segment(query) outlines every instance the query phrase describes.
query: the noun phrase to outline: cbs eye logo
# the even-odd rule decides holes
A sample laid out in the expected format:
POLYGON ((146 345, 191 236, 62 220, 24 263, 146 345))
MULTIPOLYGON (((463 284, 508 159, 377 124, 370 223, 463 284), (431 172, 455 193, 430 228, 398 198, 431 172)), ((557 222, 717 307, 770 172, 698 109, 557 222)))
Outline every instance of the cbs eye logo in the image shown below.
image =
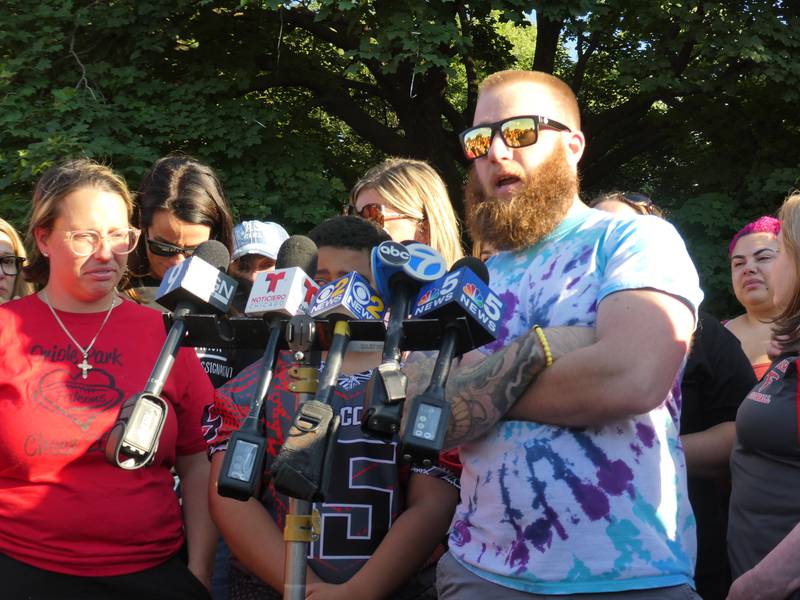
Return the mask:
POLYGON ((372 293, 367 285, 360 281, 356 281, 353 286, 352 291, 355 300, 373 319, 381 319, 384 308, 384 303, 380 297, 372 293))

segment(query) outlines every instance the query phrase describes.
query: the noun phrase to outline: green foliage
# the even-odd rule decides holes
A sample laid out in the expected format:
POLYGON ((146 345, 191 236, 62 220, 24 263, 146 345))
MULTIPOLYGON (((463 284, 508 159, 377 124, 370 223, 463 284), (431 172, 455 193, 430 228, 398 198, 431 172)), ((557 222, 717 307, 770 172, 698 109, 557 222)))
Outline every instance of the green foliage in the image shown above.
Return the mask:
POLYGON ((761 214, 775 212, 786 193, 797 186, 800 125, 795 117, 800 76, 799 6, 786 0, 713 0, 708 2, 617 0, 363 0, 115 0, 111 2, 5 0, 0 19, 0 214, 22 227, 33 183, 45 167, 67 156, 84 155, 106 161, 123 173, 134 188, 155 158, 174 152, 192 154, 218 170, 238 218, 275 218, 299 233, 340 209, 355 178, 387 153, 430 160, 446 178, 456 207, 466 166, 454 134, 471 121, 478 83, 487 73, 506 68, 529 68, 534 60, 543 60, 578 91, 588 143, 582 166, 584 196, 615 188, 644 190, 665 206, 686 238, 700 269, 710 309, 722 315, 737 310, 729 292, 725 241, 744 223, 761 214))

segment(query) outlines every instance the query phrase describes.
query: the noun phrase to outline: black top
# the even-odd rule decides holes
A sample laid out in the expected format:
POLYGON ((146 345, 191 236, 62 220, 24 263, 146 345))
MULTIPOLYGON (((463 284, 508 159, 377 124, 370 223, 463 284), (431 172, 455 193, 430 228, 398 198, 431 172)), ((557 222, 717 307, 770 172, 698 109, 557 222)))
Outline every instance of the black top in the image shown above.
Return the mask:
MULTIPOLYGON (((681 434, 700 432, 723 422, 735 421, 738 407, 757 381, 750 362, 742 350, 739 340, 713 316, 701 311, 692 349, 687 362, 682 383, 681 434)), ((726 539, 729 487, 729 478, 688 477, 689 497, 697 522, 698 550, 696 580, 701 596, 708 599, 724 598, 730 582, 726 554, 726 539)))

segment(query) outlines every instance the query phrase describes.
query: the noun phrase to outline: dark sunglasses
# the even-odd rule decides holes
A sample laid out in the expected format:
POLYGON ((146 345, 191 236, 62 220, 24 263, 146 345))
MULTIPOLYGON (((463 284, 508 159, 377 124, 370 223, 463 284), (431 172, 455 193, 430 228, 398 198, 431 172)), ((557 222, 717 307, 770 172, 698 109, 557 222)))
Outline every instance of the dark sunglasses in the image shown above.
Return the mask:
POLYGON ((384 223, 391 220, 404 219, 418 220, 411 216, 400 214, 391 214, 387 215, 383 213, 384 206, 376 203, 365 204, 359 211, 351 204, 346 207, 345 214, 349 216, 358 216, 366 220, 374 222, 380 227, 384 227, 384 223))
POLYGON ((146 241, 148 248, 152 254, 163 257, 170 257, 181 254, 187 258, 191 257, 196 250, 196 247, 184 247, 178 246, 164 242, 153 240, 148 237, 146 241))
POLYGON ((458 135, 466 158, 470 161, 487 155, 495 135, 499 132, 504 143, 510 148, 520 148, 535 144, 538 140, 539 130, 543 128, 570 132, 571 130, 568 126, 543 116, 533 115, 511 117, 497 122, 474 126, 463 131, 458 135))
POLYGON ((0 257, 0 269, 4 275, 11 276, 15 276, 19 274, 22 268, 23 263, 26 261, 26 258, 12 255, 9 255, 0 257))

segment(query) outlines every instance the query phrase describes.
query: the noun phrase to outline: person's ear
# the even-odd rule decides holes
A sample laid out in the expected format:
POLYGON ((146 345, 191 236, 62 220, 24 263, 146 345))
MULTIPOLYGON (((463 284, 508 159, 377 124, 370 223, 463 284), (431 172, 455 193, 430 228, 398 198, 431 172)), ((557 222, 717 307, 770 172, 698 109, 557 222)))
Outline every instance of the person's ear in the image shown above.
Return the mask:
POLYGON ((585 148, 585 137, 581 131, 575 131, 565 134, 567 137, 566 147, 567 151, 567 160, 576 167, 582 156, 585 148))
POLYGON ((430 231, 429 222, 426 217, 424 220, 418 223, 415 234, 414 240, 430 246, 430 231))
POLYGON ((49 256, 48 245, 51 230, 42 227, 38 227, 34 229, 34 237, 36 245, 39 251, 43 256, 47 257, 49 256))

